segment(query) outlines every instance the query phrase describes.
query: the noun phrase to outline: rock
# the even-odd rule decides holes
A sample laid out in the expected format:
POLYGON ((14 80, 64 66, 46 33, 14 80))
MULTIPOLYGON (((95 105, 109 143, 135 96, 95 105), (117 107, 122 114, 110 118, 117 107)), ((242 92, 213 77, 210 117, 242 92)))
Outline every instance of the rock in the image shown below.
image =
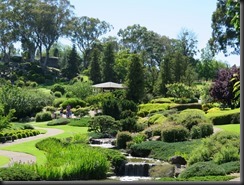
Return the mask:
POLYGON ((174 156, 170 158, 169 162, 172 164, 179 165, 179 166, 182 165, 186 165, 187 162, 186 161, 182 156, 174 156))
POLYGON ((154 136, 149 139, 152 141, 159 141, 161 138, 161 136, 154 136))

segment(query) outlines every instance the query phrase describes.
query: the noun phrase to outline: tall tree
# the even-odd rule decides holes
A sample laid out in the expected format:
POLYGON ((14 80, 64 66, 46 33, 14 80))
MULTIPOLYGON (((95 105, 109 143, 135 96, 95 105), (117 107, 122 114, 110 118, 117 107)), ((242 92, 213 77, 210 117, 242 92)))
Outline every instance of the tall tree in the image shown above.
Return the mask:
POLYGON ((142 62, 138 55, 134 54, 131 58, 131 62, 129 66, 129 69, 127 77, 127 91, 126 95, 127 99, 132 100, 136 103, 138 103, 143 99, 144 95, 144 75, 142 62))
POLYGON ((240 0, 218 0, 216 10, 213 12, 212 17, 212 36, 210 40, 209 39, 209 43, 214 53, 217 53, 221 51, 226 55, 233 54, 240 54, 240 0), (231 52, 229 54, 228 49, 232 48, 231 52))
POLYGON ((66 76, 69 80, 75 77, 79 74, 79 56, 76 50, 76 48, 74 44, 73 47, 69 54, 67 58, 67 62, 66 66, 63 70, 64 76, 66 76))
POLYGON ((218 74, 215 80, 214 80, 210 90, 210 94, 216 102, 217 101, 218 101, 229 107, 234 108, 235 102, 235 95, 233 91, 233 89, 234 85, 237 80, 230 80, 236 75, 240 76, 240 69, 235 66, 235 65, 230 68, 224 69, 219 70, 218 74))
POLYGON ((116 82, 116 74, 114 70, 115 58, 114 47, 113 43, 109 42, 105 44, 104 55, 102 61, 102 66, 103 64, 102 71, 102 76, 103 82, 116 82))
POLYGON ((93 43, 97 41, 99 37, 105 34, 111 30, 112 26, 108 23, 104 21, 100 21, 99 19, 87 17, 88 16, 84 16, 79 18, 77 17, 73 19, 72 28, 70 32, 70 35, 73 42, 77 45, 79 49, 83 54, 83 65, 84 69, 87 69, 89 65, 88 57, 89 57, 92 47, 93 43))
POLYGON ((96 48, 94 49, 93 50, 91 55, 90 70, 90 80, 93 81, 93 84, 96 84, 101 82, 102 81, 101 76, 100 58, 100 51, 96 48))

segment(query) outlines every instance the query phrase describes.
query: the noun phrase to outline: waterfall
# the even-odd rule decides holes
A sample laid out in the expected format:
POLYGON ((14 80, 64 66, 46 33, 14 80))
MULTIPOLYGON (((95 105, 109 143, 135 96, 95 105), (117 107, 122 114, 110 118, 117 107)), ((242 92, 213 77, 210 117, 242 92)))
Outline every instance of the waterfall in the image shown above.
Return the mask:
POLYGON ((149 169, 153 166, 155 166, 155 164, 151 163, 130 163, 130 162, 125 164, 125 171, 124 176, 145 176, 145 177, 149 176, 149 169))

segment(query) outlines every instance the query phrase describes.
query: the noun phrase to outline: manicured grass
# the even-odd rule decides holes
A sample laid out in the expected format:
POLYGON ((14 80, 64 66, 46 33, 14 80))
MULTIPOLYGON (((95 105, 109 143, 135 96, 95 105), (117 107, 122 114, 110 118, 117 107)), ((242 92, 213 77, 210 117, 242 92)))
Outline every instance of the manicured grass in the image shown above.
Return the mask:
POLYGON ((225 131, 228 131, 238 133, 240 134, 240 124, 229 124, 227 125, 216 125, 215 127, 222 129, 225 131))
POLYGON ((10 159, 10 158, 4 156, 0 156, 0 166, 2 166, 9 163, 10 159))
MULTIPOLYGON (((12 146, 1 147, 1 149, 6 150, 27 153, 36 156, 37 162, 39 164, 44 164, 46 161, 45 152, 38 150, 35 146, 36 143, 43 139, 37 139, 39 140, 32 141, 14 145, 12 146)), ((64 133, 54 136, 52 137, 60 138, 64 138, 68 137, 73 136, 76 134, 86 134, 88 128, 86 127, 80 127, 64 125, 58 126, 46 126, 47 122, 38 123, 32 122, 31 124, 35 126, 46 128, 54 128, 64 130, 64 133)))

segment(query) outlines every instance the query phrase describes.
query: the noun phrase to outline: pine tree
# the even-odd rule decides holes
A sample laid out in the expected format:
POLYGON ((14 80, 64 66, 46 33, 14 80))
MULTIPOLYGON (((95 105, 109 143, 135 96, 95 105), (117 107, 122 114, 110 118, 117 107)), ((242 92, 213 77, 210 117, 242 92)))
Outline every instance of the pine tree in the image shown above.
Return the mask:
POLYGON ((136 103, 139 103, 142 99, 144 96, 144 78, 143 67, 139 57, 135 54, 136 55, 132 55, 131 60, 130 66, 129 67, 129 71, 127 77, 127 85, 128 87, 126 97, 127 95, 127 99, 132 100, 136 103))
POLYGON ((79 56, 76 50, 76 48, 74 44, 72 48, 72 49, 68 55, 67 62, 66 66, 63 71, 65 77, 66 76, 69 80, 75 77, 79 74, 79 56))
POLYGON ((99 60, 100 60, 99 55, 99 50, 96 48, 95 48, 92 53, 91 59, 90 70, 90 80, 92 80, 94 84, 100 83, 101 81, 101 74, 99 60))
POLYGON ((103 81, 106 82, 116 82, 116 74, 114 70, 115 58, 114 50, 113 45, 110 41, 105 47, 104 55, 103 60, 103 69, 102 73, 103 81))

